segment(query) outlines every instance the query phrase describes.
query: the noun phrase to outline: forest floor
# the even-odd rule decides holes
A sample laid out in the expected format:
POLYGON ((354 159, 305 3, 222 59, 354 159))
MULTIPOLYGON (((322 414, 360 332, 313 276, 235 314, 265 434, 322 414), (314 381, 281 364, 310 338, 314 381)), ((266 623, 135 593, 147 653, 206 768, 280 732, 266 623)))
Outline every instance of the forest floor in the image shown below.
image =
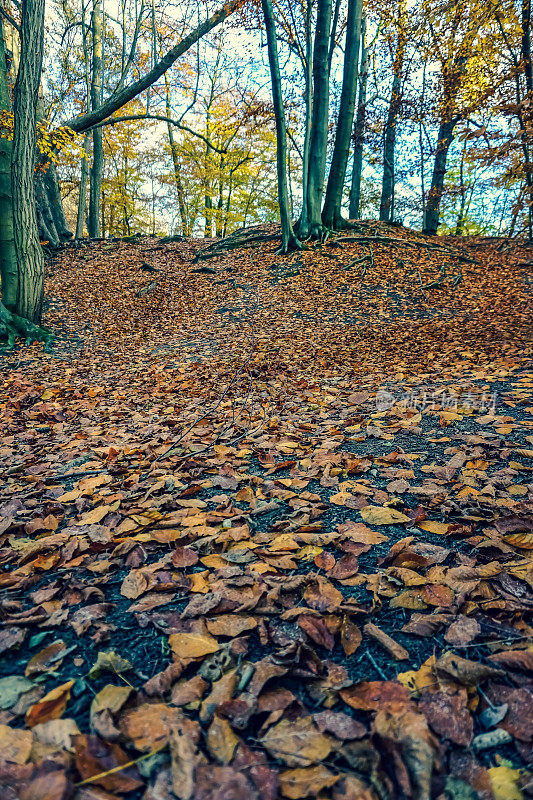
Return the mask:
POLYGON ((58 334, 50 353, 38 344, 3 354, 0 390, 0 795, 3 800, 268 800, 306 797, 339 800, 519 800, 533 796, 533 621, 533 382, 530 296, 533 247, 500 240, 448 237, 431 240, 405 229, 367 223, 354 232, 288 257, 276 256, 276 238, 200 259, 213 240, 104 241, 64 249, 49 266, 45 323, 58 334))

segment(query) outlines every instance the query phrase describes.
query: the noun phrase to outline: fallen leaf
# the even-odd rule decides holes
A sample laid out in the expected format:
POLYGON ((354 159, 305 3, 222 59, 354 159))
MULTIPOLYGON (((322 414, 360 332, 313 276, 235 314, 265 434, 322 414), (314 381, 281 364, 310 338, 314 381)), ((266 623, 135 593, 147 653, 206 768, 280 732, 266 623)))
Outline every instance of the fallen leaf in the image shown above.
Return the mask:
POLYGON ((366 523, 377 525, 388 525, 399 524, 410 521, 410 518, 398 510, 391 507, 385 507, 368 505, 359 512, 366 523))
POLYGON ((262 738, 261 742, 273 758, 277 758, 290 766, 315 764, 324 760, 329 754, 333 748, 333 740, 318 730, 313 723, 310 717, 301 717, 295 720, 291 721, 285 719, 270 728, 262 738))

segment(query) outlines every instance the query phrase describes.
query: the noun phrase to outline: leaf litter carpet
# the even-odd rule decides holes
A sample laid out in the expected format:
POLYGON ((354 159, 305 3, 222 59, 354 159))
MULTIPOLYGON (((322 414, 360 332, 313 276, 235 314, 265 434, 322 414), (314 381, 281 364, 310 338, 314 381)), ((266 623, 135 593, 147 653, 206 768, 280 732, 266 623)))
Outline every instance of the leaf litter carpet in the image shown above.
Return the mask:
POLYGON ((51 353, 36 345, 2 355, 0 455, 0 795, 3 800, 268 800, 306 797, 339 800, 520 800, 532 796, 533 682, 532 571, 533 382, 529 290, 532 248, 499 240, 440 238, 433 243, 410 231, 366 223, 359 232, 284 258, 276 256, 275 228, 258 230, 271 238, 224 251, 206 240, 106 241, 63 250, 49 266, 46 323, 58 333, 51 353))

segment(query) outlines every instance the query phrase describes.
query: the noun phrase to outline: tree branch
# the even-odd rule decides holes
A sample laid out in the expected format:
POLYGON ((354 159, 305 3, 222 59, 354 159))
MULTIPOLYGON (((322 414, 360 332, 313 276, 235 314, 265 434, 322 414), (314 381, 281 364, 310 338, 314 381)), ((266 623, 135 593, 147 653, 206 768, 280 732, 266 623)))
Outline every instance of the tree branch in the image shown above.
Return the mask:
POLYGON ((10 25, 16 29, 19 34, 21 30, 19 25, 3 7, 4 6, 0 5, 0 14, 8 21, 10 25))
POLYGON ((116 93, 96 109, 66 121, 63 125, 79 133, 95 126, 110 116, 144 91, 161 77, 174 63, 181 56, 201 38, 232 14, 243 0, 229 0, 226 4, 192 31, 169 51, 147 74, 127 87, 116 93))
POLYGON ((183 130, 200 139, 214 151, 220 154, 227 154, 227 147, 223 149, 218 148, 214 145, 203 135, 175 120, 163 115, 153 114, 140 114, 138 115, 130 115, 119 117, 112 117, 104 120, 92 126, 90 129, 124 122, 140 120, 154 120, 169 123, 181 130, 183 130))

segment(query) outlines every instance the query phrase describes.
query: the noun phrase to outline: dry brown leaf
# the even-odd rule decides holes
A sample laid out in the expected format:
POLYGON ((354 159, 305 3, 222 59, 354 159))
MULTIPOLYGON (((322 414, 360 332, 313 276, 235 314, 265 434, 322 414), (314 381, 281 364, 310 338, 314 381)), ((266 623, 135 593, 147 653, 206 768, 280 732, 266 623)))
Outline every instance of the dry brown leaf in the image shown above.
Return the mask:
POLYGON ((32 749, 33 741, 33 733, 28 730, 14 729, 7 725, 0 724, 0 761, 5 761, 16 764, 23 764, 28 761, 32 749))
POLYGON ((212 653, 216 652, 221 648, 216 639, 211 636, 206 634, 186 633, 177 633, 169 635, 169 644, 173 651, 175 657, 179 660, 190 658, 200 658, 212 653))
POLYGON ((311 796, 316 796, 322 789, 331 787, 338 781, 340 776, 330 772, 324 765, 318 765, 313 767, 298 768, 290 770, 286 770, 280 774, 281 789, 283 796, 293 800, 300 798, 311 796))
POLYGON ((178 709, 162 703, 145 703, 135 708, 125 712, 120 716, 119 727, 126 739, 132 741, 137 750, 144 752, 158 749, 168 743, 172 729, 182 729, 194 742, 198 742, 199 732, 199 724, 190 720, 178 709))
POLYGON ((313 723, 310 717, 301 717, 292 721, 284 719, 270 728, 262 738, 261 742, 273 758, 277 758, 290 766, 306 766, 322 762, 330 753, 333 748, 333 740, 328 736, 320 732, 313 723))
POLYGON ((360 513, 364 521, 367 523, 375 525, 388 525, 399 524, 411 521, 410 518, 401 512, 394 508, 390 507, 374 506, 370 505, 360 510, 360 513))
POLYGON ((26 722, 29 727, 61 717, 65 709, 67 703, 70 697, 70 691, 76 680, 70 680, 56 687, 49 692, 41 699, 36 703, 30 707, 26 714, 26 722))
POLYGON ((216 713, 208 729, 206 737, 206 746, 210 755, 223 765, 228 765, 232 759, 236 748, 240 740, 233 731, 228 720, 220 717, 216 713))
POLYGON ((347 656, 351 656, 355 653, 362 641, 362 635, 360 629, 345 615, 342 620, 341 627, 341 643, 344 651, 347 656))

